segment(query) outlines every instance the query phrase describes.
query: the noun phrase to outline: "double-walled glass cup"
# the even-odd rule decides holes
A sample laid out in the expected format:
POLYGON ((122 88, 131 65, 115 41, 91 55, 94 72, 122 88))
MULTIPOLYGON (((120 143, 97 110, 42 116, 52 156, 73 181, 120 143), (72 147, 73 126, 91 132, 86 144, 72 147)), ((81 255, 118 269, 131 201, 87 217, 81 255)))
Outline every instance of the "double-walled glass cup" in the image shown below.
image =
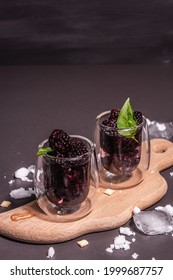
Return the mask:
MULTIPOLYGON (((36 164, 35 177, 35 190, 38 204, 42 210, 54 220, 61 222, 77 220, 87 215, 92 209, 97 195, 98 181, 98 173, 94 145, 90 140, 82 136, 76 135, 70 135, 73 137, 81 139, 87 147, 87 152, 81 156, 71 157, 57 157, 47 154, 38 156, 36 164)), ((44 140, 39 146, 39 148, 48 147, 48 140, 44 140)))
POLYGON ((147 122, 145 116, 142 116, 142 123, 131 128, 118 129, 114 127, 110 127, 103 124, 104 120, 108 119, 111 111, 107 111, 100 114, 96 119, 95 139, 94 140, 96 147, 96 152, 98 164, 100 185, 104 187, 109 187, 117 189, 125 188, 129 188, 134 186, 138 184, 143 180, 145 172, 149 168, 150 156, 150 143, 148 131, 147 122), (133 133, 133 137, 127 137, 124 135, 132 135, 133 133))

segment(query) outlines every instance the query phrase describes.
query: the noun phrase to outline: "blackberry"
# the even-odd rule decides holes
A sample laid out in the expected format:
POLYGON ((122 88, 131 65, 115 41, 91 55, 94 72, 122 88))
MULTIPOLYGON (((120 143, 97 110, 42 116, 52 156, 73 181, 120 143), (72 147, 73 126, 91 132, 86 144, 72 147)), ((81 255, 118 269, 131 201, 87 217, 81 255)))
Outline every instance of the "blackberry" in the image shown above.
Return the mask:
POLYGON ((69 156, 73 157, 80 156, 88 152, 87 146, 84 144, 82 140, 74 137, 70 139, 70 148, 68 154, 69 156))
POLYGON ((58 154, 65 155, 68 151, 70 146, 69 141, 70 141, 70 137, 67 133, 62 130, 58 129, 54 129, 49 138, 49 144, 52 149, 58 154))
POLYGON ((115 127, 116 121, 117 120, 111 119, 107 119, 109 120, 105 120, 103 121, 103 125, 107 126, 108 127, 115 127))
POLYGON ((119 112, 119 110, 117 109, 112 109, 110 114, 109 119, 113 119, 116 120, 118 116, 119 112))
POLYGON ((119 112, 120 111, 116 109, 112 109, 110 114, 109 118, 103 121, 103 125, 110 127, 115 127, 119 112))

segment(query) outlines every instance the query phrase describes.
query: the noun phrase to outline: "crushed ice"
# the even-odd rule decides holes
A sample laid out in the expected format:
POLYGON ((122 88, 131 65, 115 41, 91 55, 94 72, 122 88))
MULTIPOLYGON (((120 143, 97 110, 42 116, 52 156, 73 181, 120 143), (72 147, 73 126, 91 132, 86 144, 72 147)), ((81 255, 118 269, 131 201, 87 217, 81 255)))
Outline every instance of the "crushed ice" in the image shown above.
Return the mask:
POLYGON ((137 214, 141 211, 139 207, 135 206, 133 210, 133 213, 136 214, 137 214))
POLYGON ((133 259, 137 259, 139 255, 137 253, 133 253, 132 256, 133 259))
POLYGON ((119 232, 120 230, 120 234, 123 234, 128 236, 132 236, 133 235, 134 237, 135 233, 136 232, 131 231, 130 228, 126 227, 120 227, 119 232))
POLYGON ((48 251, 47 252, 47 258, 49 259, 53 258, 55 254, 55 250, 54 247, 49 247, 48 251))
POLYGON ((165 122, 150 121, 148 118, 147 121, 149 132, 149 134, 151 138, 164 138, 168 140, 173 141, 173 124, 172 122, 168 122, 164 123, 165 122))
MULTIPOLYGON (((15 171, 14 175, 14 179, 9 181, 9 184, 13 184, 15 181, 15 179, 19 179, 23 182, 33 182, 33 180, 28 178, 28 176, 30 173, 34 174, 35 172, 35 167, 34 165, 30 165, 28 168, 22 167, 15 171)), ((10 196, 15 199, 19 199, 31 197, 34 193, 35 194, 34 190, 30 187, 31 188, 26 189, 22 187, 20 187, 20 188, 12 190, 10 193, 10 196)))
MULTIPOLYGON (((110 244, 108 248, 106 248, 106 252, 111 253, 113 253, 114 250, 129 250, 130 248, 131 243, 135 242, 137 240, 133 237, 131 241, 126 239, 126 236, 130 237, 135 235, 135 232, 131 231, 131 229, 127 227, 120 227, 119 230, 119 235, 115 237, 113 243, 110 244)), ((132 258, 137 258, 138 256, 135 252, 132 256, 132 258)))
POLYGON ((115 237, 114 242, 114 248, 115 250, 119 249, 123 249, 126 250, 130 249, 130 246, 131 242, 127 240, 126 239, 124 235, 117 235, 119 236, 115 237))
POLYGON ((31 197, 33 193, 34 194, 35 194, 34 190, 31 188, 26 189, 22 187, 21 188, 13 190, 10 192, 10 196, 15 199, 19 199, 31 197))
POLYGON ((19 168, 16 172, 15 170, 14 176, 16 179, 20 179, 22 181, 30 182, 34 181, 32 180, 27 177, 29 174, 29 173, 33 173, 33 175, 35 171, 34 166, 35 165, 32 165, 27 168, 23 167, 19 168))

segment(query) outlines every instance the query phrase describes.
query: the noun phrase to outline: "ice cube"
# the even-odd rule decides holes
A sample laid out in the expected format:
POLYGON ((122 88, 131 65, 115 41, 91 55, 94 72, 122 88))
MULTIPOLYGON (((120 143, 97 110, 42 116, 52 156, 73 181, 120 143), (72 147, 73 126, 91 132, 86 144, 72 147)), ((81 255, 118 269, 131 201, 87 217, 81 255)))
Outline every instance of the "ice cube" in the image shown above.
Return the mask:
POLYGON ((152 211, 142 211, 138 213, 133 216, 133 220, 137 228, 144 233, 148 235, 154 235, 167 233, 173 231, 172 222, 172 218, 170 214, 162 211, 154 210, 152 211))
POLYGON ((165 212, 171 215, 172 217, 173 215, 173 206, 172 206, 169 204, 164 207, 160 206, 159 206, 154 209, 157 210, 165 212))

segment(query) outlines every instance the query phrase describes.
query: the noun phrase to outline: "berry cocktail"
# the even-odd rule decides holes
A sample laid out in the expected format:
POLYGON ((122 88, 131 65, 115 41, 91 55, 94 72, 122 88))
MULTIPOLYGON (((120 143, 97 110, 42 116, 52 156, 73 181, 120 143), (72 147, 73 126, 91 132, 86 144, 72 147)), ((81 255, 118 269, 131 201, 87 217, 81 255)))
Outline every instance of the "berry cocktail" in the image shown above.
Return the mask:
POLYGON ((48 214, 53 214, 55 213, 60 215, 71 214, 75 213, 76 211, 80 211, 79 215, 75 214, 77 218, 85 214, 89 211, 91 202, 88 198, 90 190, 94 185, 93 171, 91 169, 91 164, 93 169, 96 167, 96 163, 94 166, 94 147, 91 141, 84 137, 75 135, 69 135, 61 129, 57 129, 52 131, 52 132, 48 139, 41 143, 39 150, 37 154, 38 156, 36 172, 36 193, 39 205, 48 214), (81 207, 85 204, 85 209, 81 207))
POLYGON ((138 111, 133 111, 128 98, 121 109, 113 109, 110 111, 101 114, 97 117, 96 126, 96 131, 95 140, 97 151, 97 156, 99 164, 99 171, 101 180, 114 184, 123 182, 129 180, 132 176, 134 181, 134 174, 136 174, 142 178, 142 172, 148 168, 149 160, 149 140, 147 127, 146 120, 142 113, 138 111))

